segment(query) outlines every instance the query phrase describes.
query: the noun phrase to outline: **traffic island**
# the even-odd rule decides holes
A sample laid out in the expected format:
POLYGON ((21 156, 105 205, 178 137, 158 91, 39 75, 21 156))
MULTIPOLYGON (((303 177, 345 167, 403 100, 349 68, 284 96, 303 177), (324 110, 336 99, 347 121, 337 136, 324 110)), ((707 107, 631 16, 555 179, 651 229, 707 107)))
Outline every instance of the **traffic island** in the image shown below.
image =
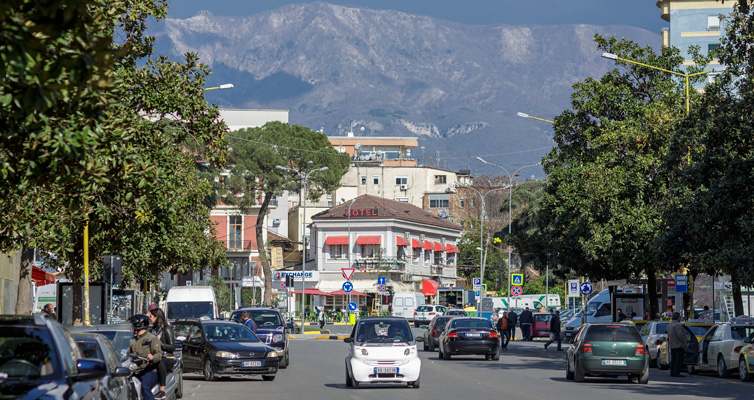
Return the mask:
POLYGON ((350 335, 321 335, 317 337, 316 338, 316 339, 321 340, 342 340, 346 338, 350 337, 350 335))

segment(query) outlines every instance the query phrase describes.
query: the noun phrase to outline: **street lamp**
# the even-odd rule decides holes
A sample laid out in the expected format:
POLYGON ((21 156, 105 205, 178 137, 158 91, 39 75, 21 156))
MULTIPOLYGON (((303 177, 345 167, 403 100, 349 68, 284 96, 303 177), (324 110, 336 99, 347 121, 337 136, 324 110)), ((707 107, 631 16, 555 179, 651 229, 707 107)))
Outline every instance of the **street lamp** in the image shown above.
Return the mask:
MULTIPOLYGON (((327 166, 312 170, 307 173, 304 173, 298 170, 280 165, 276 165, 276 168, 294 173, 301 179, 302 193, 302 208, 303 212, 302 217, 302 228, 301 233, 303 249, 302 250, 302 280, 301 313, 302 319, 301 332, 303 335, 304 329, 304 310, 305 288, 305 275, 306 253, 305 224, 306 226, 306 183, 310 175, 315 172, 320 171, 329 170, 327 166)), ((310 161, 306 165, 310 165, 314 162, 310 161)))
MULTIPOLYGON (((483 226, 485 206, 485 199, 487 195, 495 191, 507 189, 513 187, 509 184, 508 186, 498 188, 494 188, 490 190, 483 195, 480 191, 473 187, 468 185, 462 184, 459 182, 455 182, 453 186, 466 188, 472 190, 477 193, 481 200, 480 219, 480 247, 477 248, 480 250, 480 277, 483 285, 484 283, 485 258, 483 236, 483 226)), ((484 296, 484 291, 480 291, 480 299, 477 305, 477 316, 481 316, 481 303, 484 296)))
POLYGON ((521 112, 517 112, 517 116, 525 118, 528 118, 546 122, 553 124, 554 124, 554 121, 536 117, 530 116, 529 114, 521 112))
MULTIPOLYGON (((485 160, 480 157, 476 157, 477 160, 483 163, 502 169, 508 176, 511 190, 509 190, 509 237, 511 236, 512 228, 512 189, 513 185, 512 178, 511 174, 503 167, 499 165, 489 162, 485 160)), ((508 285, 508 311, 510 311, 510 290, 511 288, 510 275, 511 249, 510 242, 508 245, 508 271, 507 275, 508 285)), ((523 169, 538 166, 542 164, 537 162, 536 164, 524 166, 514 171, 514 176, 519 171, 523 169)))
POLYGON ((234 88, 234 85, 231 83, 227 83, 216 87, 211 87, 202 89, 202 91, 218 90, 222 90, 234 88))
MULTIPOLYGON (((348 268, 352 268, 352 258, 351 260, 352 247, 350 243, 351 236, 350 233, 350 224, 351 208, 355 201, 355 198, 350 201, 348 208, 348 217, 347 215, 348 221, 347 225, 348 227, 348 245, 347 243, 348 249, 348 268)), ((348 294, 348 300, 350 305, 351 299, 351 291, 348 294)), ((348 321, 350 326, 350 315, 351 311, 349 307, 349 317, 348 321)), ((345 201, 345 199, 342 200, 345 201)))
POLYGON ((687 116, 690 112, 690 107, 689 102, 690 97, 689 86, 690 88, 689 78, 695 76, 702 75, 714 72, 720 72, 723 68, 716 68, 708 71, 704 71, 690 74, 686 74, 661 68, 640 62, 623 58, 615 54, 605 52, 607 53, 602 53, 602 57, 608 59, 615 61, 621 61, 669 73, 675 75, 684 77, 685 81, 685 86, 686 108, 687 116))

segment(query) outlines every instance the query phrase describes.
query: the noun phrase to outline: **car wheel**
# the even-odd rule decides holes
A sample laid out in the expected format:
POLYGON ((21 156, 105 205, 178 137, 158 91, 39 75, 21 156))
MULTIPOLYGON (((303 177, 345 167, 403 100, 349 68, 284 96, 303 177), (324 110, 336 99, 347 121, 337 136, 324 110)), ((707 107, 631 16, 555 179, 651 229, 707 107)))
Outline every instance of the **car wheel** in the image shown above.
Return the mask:
POLYGON ((722 355, 719 355, 718 358, 717 364, 717 368, 718 376, 721 378, 727 378, 731 375, 728 369, 724 359, 722 355))
POLYGON ((204 373, 204 377, 206 381, 212 381, 216 379, 214 372, 212 368, 211 362, 208 358, 205 362, 204 373))
POLYGON ((492 361, 499 361, 500 357, 500 353, 499 350, 494 353, 493 353, 491 357, 492 361))
POLYGON ((283 358, 279 364, 279 368, 282 369, 286 369, 289 365, 289 353, 286 349, 286 351, 283 358))
POLYGON ((420 387, 420 380, 419 378, 415 381, 410 383, 410 386, 415 389, 421 388, 420 387))
POLYGON ((441 350, 440 349, 440 354, 443 360, 449 360, 451 359, 451 355, 446 352, 444 352, 441 350))
POLYGON ((353 386, 353 382, 348 372, 347 368, 346 367, 345 373, 345 377, 346 387, 351 387, 353 386))
POLYGON ((664 365, 663 366, 661 357, 658 354, 658 357, 656 359, 656 367, 661 370, 665 370, 669 368, 669 366, 664 365))
POLYGON ((569 380, 574 380, 574 374, 571 370, 570 368, 570 364, 567 359, 566 362, 566 379, 569 380))
POLYGON ((352 388, 355 389, 359 389, 360 387, 360 383, 354 379, 352 379, 352 388))
POLYGON ((739 362, 739 376, 741 380, 741 381, 748 382, 754 380, 754 374, 749 373, 747 368, 747 364, 745 359, 746 358, 742 357, 739 362))
POLYGON ((658 358, 651 358, 651 356, 650 355, 649 366, 651 368, 656 368, 658 364, 658 358))
POLYGON ((585 380, 585 375, 581 372, 580 371, 577 365, 574 362, 574 373, 573 371, 574 377, 574 381, 577 382, 584 382, 585 380))
POLYGON ((429 347, 427 338, 425 338, 423 345, 423 350, 426 351, 430 351, 430 349, 429 347))
POLYGON ((274 381, 276 375, 263 375, 262 377, 264 381, 274 381))
POLYGON ((649 380, 649 374, 650 376, 649 369, 648 367, 639 378, 638 381, 639 384, 648 384, 649 380))
POLYGON ((180 399, 181 398, 183 397, 183 382, 182 371, 179 370, 178 375, 176 381, 176 387, 175 392, 176 398, 180 399))

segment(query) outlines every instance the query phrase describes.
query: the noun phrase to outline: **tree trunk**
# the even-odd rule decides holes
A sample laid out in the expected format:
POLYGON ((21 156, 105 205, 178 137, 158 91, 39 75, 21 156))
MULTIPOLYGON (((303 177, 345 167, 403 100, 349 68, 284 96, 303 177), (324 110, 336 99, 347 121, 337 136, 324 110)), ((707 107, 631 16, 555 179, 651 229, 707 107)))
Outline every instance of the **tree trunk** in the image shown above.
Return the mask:
POLYGON ((656 272, 651 269, 647 271, 647 285, 649 297, 649 306, 650 314, 653 319, 655 315, 659 314, 659 306, 657 298, 657 285, 656 272))
POLYGON ((34 248, 30 248, 25 246, 22 250, 20 264, 17 299, 15 311, 16 315, 30 315, 32 312, 32 295, 31 291, 32 283, 32 272, 34 252, 34 248))
POLYGON ((734 316, 739 316, 744 315, 744 311, 742 297, 741 287, 737 278, 732 281, 732 292, 734 307, 734 316))
POLYGON ((264 276, 264 303, 268 305, 272 305, 272 273, 266 251, 266 246, 264 240, 263 234, 265 226, 264 225, 269 203, 273 194, 270 192, 265 192, 264 198, 261 205, 255 226, 256 234, 256 238, 260 262, 264 276))

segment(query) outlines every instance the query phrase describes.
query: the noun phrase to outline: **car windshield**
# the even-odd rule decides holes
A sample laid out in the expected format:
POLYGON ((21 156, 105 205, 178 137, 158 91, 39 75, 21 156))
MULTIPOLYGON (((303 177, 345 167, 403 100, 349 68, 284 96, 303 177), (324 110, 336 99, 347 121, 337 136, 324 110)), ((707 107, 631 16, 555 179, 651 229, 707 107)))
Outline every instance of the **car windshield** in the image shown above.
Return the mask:
POLYGON ((419 312, 429 312, 433 311, 433 307, 431 306, 419 306, 416 311, 419 312))
POLYGON ((170 302, 168 308, 167 319, 171 320, 189 318, 200 318, 202 317, 213 318, 213 302, 170 302))
POLYGON ((365 321, 360 321, 356 333, 356 341, 363 344, 372 343, 384 343, 407 342, 413 340, 413 335, 407 321, 403 320, 369 320, 365 321))
POLYGON ((589 327, 586 336, 585 341, 589 342, 596 341, 619 342, 642 342, 641 337, 634 326, 625 325, 594 325, 589 327))
POLYGON ((41 378, 50 379, 60 378, 60 370, 57 357, 49 330, 32 327, 4 327, 0 332, 0 373, 7 376, 6 380, 13 378, 17 380, 37 380, 41 378))
POLYGON ((698 326, 690 325, 686 327, 696 336, 704 336, 709 327, 707 326, 698 326))
POLYGON ((731 326, 731 335, 733 339, 738 340, 742 340, 750 335, 754 334, 754 326, 731 326))
POLYGON ((252 311, 252 315, 251 317, 254 322, 258 327, 271 326, 278 326, 283 325, 282 319, 278 313, 274 311, 252 311))
POLYGON ((246 326, 234 323, 230 324, 219 324, 205 325, 203 329, 206 337, 209 342, 224 341, 236 341, 259 342, 259 340, 246 326))
POLYGON ((492 329, 491 321, 484 319, 454 319, 452 321, 451 328, 481 328, 492 329))

